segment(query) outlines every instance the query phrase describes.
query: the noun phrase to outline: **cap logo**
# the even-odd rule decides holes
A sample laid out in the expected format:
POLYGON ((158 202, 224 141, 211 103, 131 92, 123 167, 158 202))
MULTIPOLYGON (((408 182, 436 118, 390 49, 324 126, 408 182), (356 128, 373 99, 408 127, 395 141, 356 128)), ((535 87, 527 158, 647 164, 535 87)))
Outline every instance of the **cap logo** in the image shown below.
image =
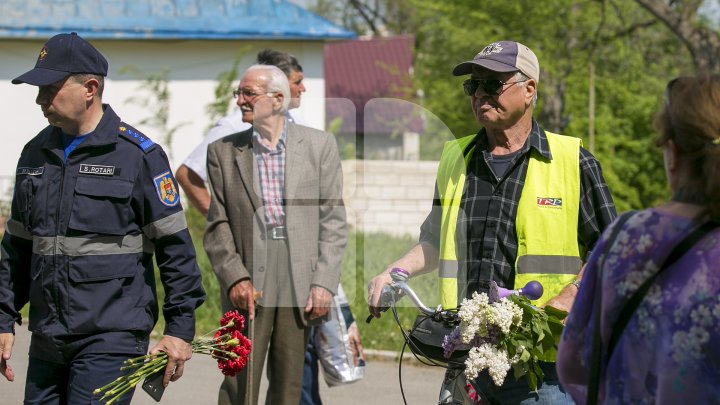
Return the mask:
POLYGON ((493 43, 488 45, 479 52, 478 56, 483 55, 481 56, 486 56, 491 54, 494 53, 500 53, 503 51, 503 47, 498 43, 493 43))
POLYGON ((39 54, 38 59, 39 61, 43 60, 47 57, 48 53, 48 51, 47 46, 44 46, 41 50, 39 54))

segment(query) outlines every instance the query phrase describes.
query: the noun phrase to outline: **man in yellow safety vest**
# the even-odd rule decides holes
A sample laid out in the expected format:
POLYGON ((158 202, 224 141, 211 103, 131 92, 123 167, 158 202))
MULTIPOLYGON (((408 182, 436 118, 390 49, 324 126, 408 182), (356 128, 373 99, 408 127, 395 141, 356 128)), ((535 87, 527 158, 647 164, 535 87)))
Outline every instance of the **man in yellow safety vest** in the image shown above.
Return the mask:
MULTIPOLYGON (((549 304, 564 310, 570 310, 582 275, 582 264, 603 230, 616 216, 615 208, 597 160, 581 146, 580 139, 551 133, 543 130, 533 118, 540 72, 537 57, 528 47, 513 41, 498 41, 485 46, 472 60, 457 65, 453 71, 454 76, 471 75, 463 84, 477 122, 482 127, 479 132, 447 143, 440 160, 432 211, 422 225, 419 243, 368 284, 368 297, 371 314, 379 318, 378 300, 382 287, 390 282, 389 270, 395 267, 403 268, 412 276, 439 269, 441 302, 444 308, 456 308, 459 299, 471 296, 473 292, 488 292, 490 280, 505 288, 519 288, 532 279, 541 282, 546 292, 536 305, 549 304)), ((572 402, 559 385, 553 363, 543 363, 544 380, 536 392, 530 392, 525 381, 507 378, 501 387, 495 387, 485 372, 474 383, 492 403, 564 404, 572 402)))

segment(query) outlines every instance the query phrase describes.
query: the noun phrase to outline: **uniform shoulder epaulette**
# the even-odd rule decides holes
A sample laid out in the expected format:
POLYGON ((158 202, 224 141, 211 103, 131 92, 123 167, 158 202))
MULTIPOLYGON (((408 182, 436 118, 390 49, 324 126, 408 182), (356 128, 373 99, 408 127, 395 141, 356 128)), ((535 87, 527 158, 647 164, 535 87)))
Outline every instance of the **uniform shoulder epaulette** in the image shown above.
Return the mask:
POLYGON ((154 147, 155 143, 141 132, 125 123, 121 123, 118 129, 121 136, 135 144, 143 151, 147 153, 149 151, 154 147))

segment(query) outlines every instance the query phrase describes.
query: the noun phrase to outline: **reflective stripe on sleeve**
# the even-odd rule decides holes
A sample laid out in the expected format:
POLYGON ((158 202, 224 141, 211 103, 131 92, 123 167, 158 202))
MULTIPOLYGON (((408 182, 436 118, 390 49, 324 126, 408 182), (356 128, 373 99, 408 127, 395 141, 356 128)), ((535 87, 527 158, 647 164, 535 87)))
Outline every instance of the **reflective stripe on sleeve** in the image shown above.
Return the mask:
POLYGON ((165 236, 172 235, 187 228, 187 223, 183 210, 176 213, 151 223, 143 227, 143 231, 146 236, 151 239, 154 240, 165 236))
POLYGON ((132 254, 147 252, 152 254, 152 244, 146 242, 144 235, 128 235, 124 236, 100 236, 91 238, 71 237, 62 236, 52 237, 33 237, 33 253, 40 255, 55 255, 78 256, 132 254))
POLYGON ((11 235, 19 238, 28 240, 32 240, 32 234, 24 228, 24 226, 18 221, 11 218, 6 222, 6 231, 11 235))

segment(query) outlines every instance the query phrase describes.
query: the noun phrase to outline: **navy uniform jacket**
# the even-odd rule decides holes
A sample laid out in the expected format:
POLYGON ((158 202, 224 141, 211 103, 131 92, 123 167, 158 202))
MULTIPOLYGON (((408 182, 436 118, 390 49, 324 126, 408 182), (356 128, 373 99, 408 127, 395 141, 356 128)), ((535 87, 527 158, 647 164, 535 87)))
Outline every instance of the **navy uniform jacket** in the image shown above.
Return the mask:
POLYGON ((166 323, 164 334, 190 340, 194 335, 194 311, 205 299, 193 246, 179 199, 178 190, 163 149, 125 123, 105 104, 104 114, 95 131, 64 159, 61 129, 48 126, 25 146, 18 164, 11 213, 2 242, 2 259, 0 263, 0 332, 13 332, 13 322, 20 322, 19 310, 30 301, 29 330, 50 337, 80 336, 120 331, 147 337, 157 320, 158 310, 152 257, 154 252, 166 295, 163 310, 166 323))

